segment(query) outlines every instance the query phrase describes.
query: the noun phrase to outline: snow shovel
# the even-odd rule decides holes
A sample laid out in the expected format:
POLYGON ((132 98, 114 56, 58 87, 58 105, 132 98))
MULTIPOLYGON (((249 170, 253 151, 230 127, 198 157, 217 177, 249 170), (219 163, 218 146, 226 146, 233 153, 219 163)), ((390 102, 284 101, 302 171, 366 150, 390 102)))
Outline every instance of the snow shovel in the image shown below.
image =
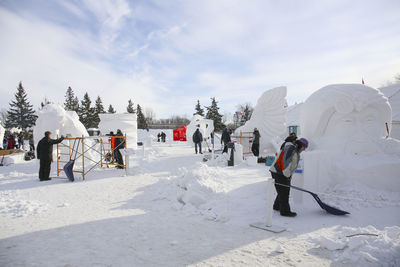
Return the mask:
MULTIPOLYGON (((76 139, 75 138, 74 142, 70 158, 69 162, 68 162, 64 165, 63 169, 69 181, 74 182, 74 179, 73 168, 77 155, 77 150, 78 146, 76 149, 75 148, 76 139), (72 156, 74 152, 74 149, 75 151, 75 156, 73 160, 72 157, 72 156)), ((78 145, 79 147, 79 142, 78 145)))
POLYGON ((334 215, 343 215, 350 214, 350 213, 339 209, 326 204, 327 203, 322 202, 318 196, 318 195, 312 192, 301 188, 296 186, 280 184, 279 183, 275 183, 275 184, 283 186, 290 187, 297 190, 311 194, 315 200, 316 200, 320 207, 326 211, 327 212, 334 215))

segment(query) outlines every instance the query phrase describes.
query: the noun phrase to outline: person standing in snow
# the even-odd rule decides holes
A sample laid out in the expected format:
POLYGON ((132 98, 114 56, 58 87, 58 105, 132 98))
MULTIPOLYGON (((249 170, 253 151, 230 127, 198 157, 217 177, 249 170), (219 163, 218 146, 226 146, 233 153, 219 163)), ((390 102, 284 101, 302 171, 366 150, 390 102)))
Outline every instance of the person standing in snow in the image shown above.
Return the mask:
POLYGON ((29 141, 30 151, 34 152, 35 148, 34 143, 33 133, 31 132, 29 136, 29 141))
POLYGON ((308 146, 308 140, 302 138, 293 142, 286 142, 278 157, 276 159, 270 168, 270 170, 272 177, 275 181, 275 187, 278 194, 273 205, 273 209, 279 211, 282 216, 293 217, 297 215, 296 213, 291 211, 289 203, 290 184, 292 175, 297 167, 300 159, 300 153, 305 150, 308 146))
POLYGON ((115 148, 114 153, 115 159, 118 165, 117 164, 116 168, 123 169, 123 159, 122 155, 119 150, 125 148, 125 142, 122 131, 119 129, 118 129, 116 134, 115 141, 115 148))
POLYGON ((202 154, 202 144, 201 144, 203 140, 203 138, 202 134, 199 129, 198 127, 194 133, 192 138, 195 145, 195 152, 197 155, 198 151, 198 146, 199 148, 199 153, 202 154))
POLYGON ((44 136, 39 142, 37 146, 37 157, 40 161, 39 176, 40 181, 44 181, 51 180, 51 178, 49 178, 51 168, 51 164, 53 160, 53 145, 56 144, 61 143, 64 139, 63 135, 62 137, 58 139, 51 139, 51 133, 50 131, 46 131, 44 136))
POLYGON ((22 130, 18 135, 18 149, 21 149, 21 147, 23 151, 24 149, 24 134, 22 130))
POLYGON ((163 132, 161 132, 161 141, 165 143, 166 141, 166 134, 163 132))
POLYGON ((293 143, 297 140, 297 136, 296 133, 292 132, 294 133, 290 133, 290 135, 285 139, 284 143, 282 143, 280 150, 282 150, 286 143, 289 142, 293 143))
POLYGON ((223 131, 221 138, 221 145, 222 143, 224 147, 223 150, 222 154, 223 153, 227 153, 228 150, 227 145, 230 141, 231 143, 231 138, 230 133, 226 127, 223 131))
POLYGON ((161 134, 159 132, 157 135, 157 142, 160 142, 161 134))
POLYGON ((259 157, 260 138, 261 137, 259 132, 257 128, 254 128, 253 136, 252 141, 252 147, 251 149, 254 156, 259 157))

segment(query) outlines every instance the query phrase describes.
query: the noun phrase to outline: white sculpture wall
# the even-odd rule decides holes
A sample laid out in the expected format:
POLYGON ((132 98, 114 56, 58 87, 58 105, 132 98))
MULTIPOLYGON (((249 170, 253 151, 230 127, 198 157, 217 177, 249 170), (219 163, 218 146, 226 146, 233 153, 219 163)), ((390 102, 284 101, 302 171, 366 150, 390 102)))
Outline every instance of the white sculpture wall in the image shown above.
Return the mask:
POLYGON ((137 115, 130 113, 115 113, 113 114, 99 114, 100 122, 98 127, 102 135, 108 134, 112 131, 115 135, 119 128, 125 136, 126 133, 127 139, 127 147, 137 149, 137 115))

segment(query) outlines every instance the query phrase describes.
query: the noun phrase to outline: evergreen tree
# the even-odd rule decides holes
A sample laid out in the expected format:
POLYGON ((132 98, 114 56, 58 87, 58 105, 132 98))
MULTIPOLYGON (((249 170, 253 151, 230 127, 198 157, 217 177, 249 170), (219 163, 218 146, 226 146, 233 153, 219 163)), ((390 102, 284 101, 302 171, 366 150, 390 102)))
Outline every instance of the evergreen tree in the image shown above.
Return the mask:
POLYGON ((116 111, 111 104, 110 104, 108 108, 108 111, 106 112, 113 114, 111 113, 116 113, 116 111))
POLYGON ((99 113, 105 113, 105 110, 101 99, 100 96, 98 96, 95 102, 94 112, 94 116, 93 127, 97 128, 100 121, 99 113))
POLYGON ((11 128, 16 127, 20 128, 24 130, 35 125, 37 117, 34 110, 32 105, 28 101, 26 92, 22 85, 21 81, 17 87, 17 91, 15 94, 15 100, 10 103, 10 108, 7 113, 6 128, 11 128))
POLYGON ((204 116, 204 110, 205 109, 201 108, 200 101, 198 100, 197 99, 197 103, 195 107, 195 111, 197 111, 192 115, 197 115, 195 114, 199 115, 204 116))
POLYGON ((145 117, 142 111, 142 109, 140 105, 138 103, 137 108, 137 119, 138 129, 147 129, 148 127, 148 125, 145 117))
POLYGON ((127 108, 127 112, 130 113, 136 113, 136 108, 135 110, 134 105, 132 101, 130 100, 132 99, 129 99, 127 108))
POLYGON ((91 107, 91 101, 89 96, 87 92, 86 92, 80 106, 78 116, 79 114, 79 118, 83 125, 87 128, 95 127, 94 123, 95 115, 95 108, 91 107))
POLYGON ((224 129, 225 127, 225 126, 222 121, 223 114, 222 116, 219 112, 219 110, 218 103, 215 98, 216 97, 212 97, 211 100, 211 105, 208 107, 206 107, 207 111, 206 118, 214 121, 214 125, 215 131, 220 131, 224 129))
POLYGON ((79 101, 77 96, 75 96, 73 103, 73 109, 71 109, 77 113, 79 112, 79 101))

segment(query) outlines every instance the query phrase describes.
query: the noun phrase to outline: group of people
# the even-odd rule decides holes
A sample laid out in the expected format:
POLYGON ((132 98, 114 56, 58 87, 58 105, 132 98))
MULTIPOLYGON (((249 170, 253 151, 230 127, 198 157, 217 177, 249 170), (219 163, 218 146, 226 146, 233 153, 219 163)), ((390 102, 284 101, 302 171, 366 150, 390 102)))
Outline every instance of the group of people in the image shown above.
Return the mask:
MULTIPOLYGON (((20 149, 24 150, 25 138, 25 133, 26 132, 22 131, 19 133, 11 133, 9 132, 4 135, 2 147, 0 147, 0 149, 20 149)), ((34 144, 33 135, 32 131, 29 131, 28 134, 29 143, 30 147, 30 151, 34 151, 34 144)))
POLYGON ((166 135, 162 130, 162 132, 157 134, 157 142, 161 142, 165 143, 166 141, 166 135))

